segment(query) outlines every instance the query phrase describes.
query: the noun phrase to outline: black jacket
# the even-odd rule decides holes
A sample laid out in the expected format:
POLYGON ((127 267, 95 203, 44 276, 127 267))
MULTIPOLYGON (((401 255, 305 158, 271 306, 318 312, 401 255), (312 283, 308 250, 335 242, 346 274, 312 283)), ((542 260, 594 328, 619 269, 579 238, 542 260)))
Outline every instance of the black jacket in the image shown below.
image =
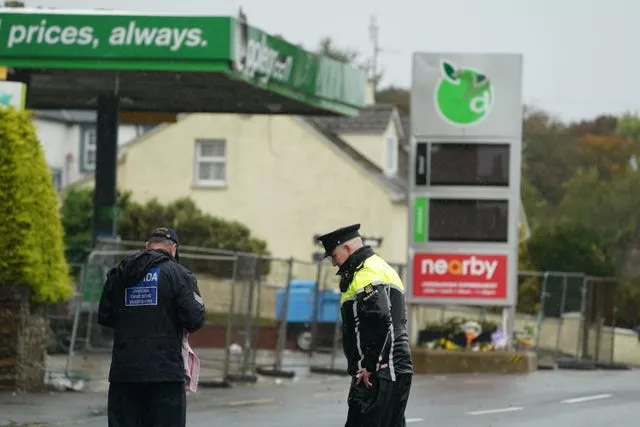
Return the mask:
POLYGON ((205 310, 195 276, 187 269, 179 264, 165 250, 145 249, 126 257, 108 273, 99 305, 98 324, 115 329, 109 382, 183 382, 185 377, 182 349, 183 330, 194 332, 203 326, 205 310))
POLYGON ((378 372, 379 376, 394 380, 397 374, 413 373, 413 367, 406 324, 407 316, 404 287, 396 271, 366 245, 351 255, 337 272, 341 277, 340 287, 341 293, 341 314, 343 321, 343 348, 348 364, 348 373, 353 376, 360 367, 366 367, 369 372, 378 372), (381 366, 387 364, 389 368, 378 370, 381 366))

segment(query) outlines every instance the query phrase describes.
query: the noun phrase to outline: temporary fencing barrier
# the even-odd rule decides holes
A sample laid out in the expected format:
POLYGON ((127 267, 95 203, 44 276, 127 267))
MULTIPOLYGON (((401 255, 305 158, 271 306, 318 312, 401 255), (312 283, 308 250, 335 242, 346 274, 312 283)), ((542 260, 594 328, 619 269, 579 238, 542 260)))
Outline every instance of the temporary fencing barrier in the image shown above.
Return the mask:
MULTIPOLYGON (((180 246, 181 263, 196 274, 207 312, 206 326, 189 338, 201 361, 202 385, 228 385, 233 382, 256 381, 258 375, 292 377, 299 371, 311 368, 315 372, 344 373, 345 362, 342 353, 342 327, 339 302, 339 278, 336 274, 336 267, 325 261, 306 261, 207 248, 180 246)), ((518 342, 524 347, 532 347, 541 357, 570 358, 611 364, 614 360, 613 302, 606 291, 616 280, 589 277, 575 273, 522 271, 519 276, 519 312, 515 321, 518 342)), ((73 322, 66 339, 68 353, 66 370, 69 375, 74 353, 106 352, 112 349, 112 331, 97 324, 97 309, 106 273, 126 255, 143 247, 143 242, 101 239, 84 264, 76 265, 77 277, 76 293, 70 304, 73 322)), ((429 339, 428 325, 465 320, 475 320, 483 325, 502 324, 501 309, 496 307, 420 306, 414 311, 420 331, 418 344, 427 346, 429 339)), ((405 284, 407 268, 405 264, 393 264, 405 284)))

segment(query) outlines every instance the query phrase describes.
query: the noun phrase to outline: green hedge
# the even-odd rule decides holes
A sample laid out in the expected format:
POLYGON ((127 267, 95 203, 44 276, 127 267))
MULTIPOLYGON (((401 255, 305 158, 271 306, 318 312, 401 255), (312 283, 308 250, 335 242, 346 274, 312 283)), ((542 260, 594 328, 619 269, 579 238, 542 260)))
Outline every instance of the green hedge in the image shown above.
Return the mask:
POLYGON ((0 108, 0 255, 0 284, 9 285, 27 285, 33 290, 33 302, 56 302, 66 300, 72 295, 68 266, 64 254, 63 231, 58 211, 58 203, 50 172, 32 122, 30 112, 0 108))

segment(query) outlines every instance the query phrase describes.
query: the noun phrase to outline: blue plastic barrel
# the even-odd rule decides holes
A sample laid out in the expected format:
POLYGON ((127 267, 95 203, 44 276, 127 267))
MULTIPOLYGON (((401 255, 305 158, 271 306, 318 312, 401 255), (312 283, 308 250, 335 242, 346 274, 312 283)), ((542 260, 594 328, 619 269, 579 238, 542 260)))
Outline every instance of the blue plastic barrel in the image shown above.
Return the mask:
MULTIPOLYGON (((290 282, 290 291, 287 314, 286 318, 288 323, 309 323, 313 321, 313 305, 315 297, 315 281, 307 280, 294 280, 290 282)), ((338 311, 340 294, 336 291, 325 290, 320 292, 318 300, 318 322, 329 323, 334 323, 339 321, 338 311)), ((283 309, 285 299, 286 289, 278 289, 276 296, 276 319, 281 320, 283 309)))

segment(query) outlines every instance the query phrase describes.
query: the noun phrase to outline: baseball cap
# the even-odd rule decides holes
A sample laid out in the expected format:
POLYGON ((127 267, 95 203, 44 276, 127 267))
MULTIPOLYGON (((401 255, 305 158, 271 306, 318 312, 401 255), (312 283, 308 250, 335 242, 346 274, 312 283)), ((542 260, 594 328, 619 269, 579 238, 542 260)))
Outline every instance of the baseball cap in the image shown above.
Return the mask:
MULTIPOLYGON (((179 239, 177 233, 173 229, 165 227, 160 227, 162 228, 157 228, 150 233, 149 238, 154 237, 160 237, 165 238, 174 242, 179 246, 179 239)), ((179 261, 178 246, 176 249, 175 257, 176 261, 179 261)))

